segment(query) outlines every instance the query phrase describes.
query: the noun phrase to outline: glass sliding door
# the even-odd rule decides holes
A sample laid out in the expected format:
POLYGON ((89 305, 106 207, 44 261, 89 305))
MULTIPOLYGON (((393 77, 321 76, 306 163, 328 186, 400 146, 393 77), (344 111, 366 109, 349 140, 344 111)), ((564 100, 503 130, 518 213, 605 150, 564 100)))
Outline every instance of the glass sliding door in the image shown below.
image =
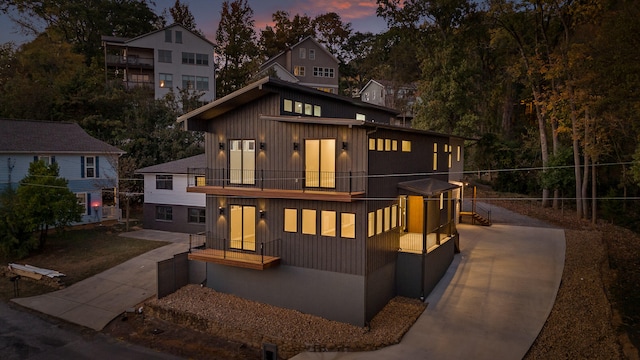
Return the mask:
POLYGON ((255 184, 255 140, 230 140, 229 159, 229 179, 231 184, 255 184))
POLYGON ((336 139, 319 139, 317 140, 305 140, 305 173, 306 181, 305 185, 308 187, 314 187, 335 188, 336 148, 336 139))
POLYGON ((255 251, 256 247, 256 208, 252 206, 231 205, 230 210, 230 248, 234 249, 255 251))

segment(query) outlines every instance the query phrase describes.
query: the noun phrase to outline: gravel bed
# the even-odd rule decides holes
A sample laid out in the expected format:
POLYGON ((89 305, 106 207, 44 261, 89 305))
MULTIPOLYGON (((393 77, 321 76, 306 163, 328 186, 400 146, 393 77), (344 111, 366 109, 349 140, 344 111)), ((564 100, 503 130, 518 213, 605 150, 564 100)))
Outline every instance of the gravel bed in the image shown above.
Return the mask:
POLYGON ((360 327, 290 310, 248 300, 235 296, 217 292, 212 289, 195 285, 189 285, 164 298, 146 302, 146 311, 149 315, 232 341, 238 341, 255 348, 260 348, 265 343, 272 343, 278 345, 278 353, 285 359, 303 351, 365 351, 378 349, 397 343, 425 309, 427 305, 419 300, 400 297, 393 298, 371 321, 369 327, 360 327))

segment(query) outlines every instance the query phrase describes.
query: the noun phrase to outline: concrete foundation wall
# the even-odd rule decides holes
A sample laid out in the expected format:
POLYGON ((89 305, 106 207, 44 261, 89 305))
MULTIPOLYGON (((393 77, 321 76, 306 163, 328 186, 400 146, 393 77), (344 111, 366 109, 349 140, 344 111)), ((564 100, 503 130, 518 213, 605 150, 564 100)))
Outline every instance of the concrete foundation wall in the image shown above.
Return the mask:
POLYGON ((396 276, 396 263, 390 263, 368 275, 367 280, 366 305, 366 321, 370 321, 396 294, 395 278, 396 276))
POLYGON ((288 308, 315 315, 328 319, 353 324, 360 327, 365 325, 365 278, 361 276, 281 265, 277 268, 261 271, 207 263, 207 286, 221 292, 232 294, 248 299, 281 307, 288 308))

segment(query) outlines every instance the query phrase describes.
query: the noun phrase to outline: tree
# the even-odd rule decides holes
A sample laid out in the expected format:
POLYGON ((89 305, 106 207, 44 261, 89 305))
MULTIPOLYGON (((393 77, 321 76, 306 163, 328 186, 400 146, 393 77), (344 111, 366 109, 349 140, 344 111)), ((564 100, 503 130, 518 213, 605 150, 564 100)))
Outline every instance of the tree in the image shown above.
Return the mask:
POLYGON ((31 162, 27 176, 20 181, 17 191, 18 200, 25 217, 31 219, 33 223, 33 231, 40 231, 38 249, 44 248, 49 227, 54 227, 59 230, 81 220, 83 209, 79 204, 75 194, 69 190, 66 179, 59 177, 59 169, 57 163, 46 165, 43 160, 31 162))
POLYGON ((275 26, 268 26, 261 32, 260 47, 262 56, 266 59, 273 57, 295 44, 307 36, 316 36, 316 31, 314 27, 313 19, 306 15, 302 15, 297 14, 291 19, 289 19, 289 12, 280 10, 276 12, 271 16, 275 26))
POLYGON ((25 256, 38 245, 34 240, 31 219, 24 214, 24 208, 20 205, 18 197, 15 190, 8 186, 0 195, 0 254, 21 257, 25 256))
POLYGON ((197 29, 195 19, 188 6, 188 5, 180 3, 180 0, 176 0, 173 6, 169 10, 174 22, 180 24, 189 30, 202 36, 203 36, 202 32, 197 29))
POLYGON ((214 48, 216 53, 216 66, 218 70, 216 78, 216 96, 219 98, 243 87, 257 70, 259 50, 256 44, 256 35, 254 28, 253 10, 249 6, 246 0, 235 0, 231 2, 225 0, 222 5, 221 18, 216 34, 216 39, 214 48))
POLYGON ((67 42, 73 45, 76 51, 84 55, 86 64, 90 64, 91 59, 102 54, 100 46, 102 35, 108 35, 126 37, 134 37, 151 31, 158 27, 160 18, 150 9, 148 0, 87 0, 83 1, 37 0, 0 0, 0 11, 10 14, 11 19, 19 25, 25 33, 37 35, 47 30, 58 34, 67 42))
POLYGON ((315 30, 318 42, 324 45, 330 53, 331 53, 337 58, 340 63, 344 62, 346 56, 344 46, 352 35, 351 23, 343 23, 340 16, 334 12, 317 15, 312 21, 312 25, 315 30))

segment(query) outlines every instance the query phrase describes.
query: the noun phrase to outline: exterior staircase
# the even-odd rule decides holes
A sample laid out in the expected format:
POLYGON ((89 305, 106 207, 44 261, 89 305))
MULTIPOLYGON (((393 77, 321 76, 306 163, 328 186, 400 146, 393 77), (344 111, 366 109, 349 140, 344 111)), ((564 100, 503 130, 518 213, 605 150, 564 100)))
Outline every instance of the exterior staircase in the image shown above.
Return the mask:
POLYGON ((476 224, 484 226, 491 226, 492 224, 490 220, 486 218, 475 212, 460 212, 461 217, 462 216, 466 216, 471 217, 472 221, 472 224, 476 224))

